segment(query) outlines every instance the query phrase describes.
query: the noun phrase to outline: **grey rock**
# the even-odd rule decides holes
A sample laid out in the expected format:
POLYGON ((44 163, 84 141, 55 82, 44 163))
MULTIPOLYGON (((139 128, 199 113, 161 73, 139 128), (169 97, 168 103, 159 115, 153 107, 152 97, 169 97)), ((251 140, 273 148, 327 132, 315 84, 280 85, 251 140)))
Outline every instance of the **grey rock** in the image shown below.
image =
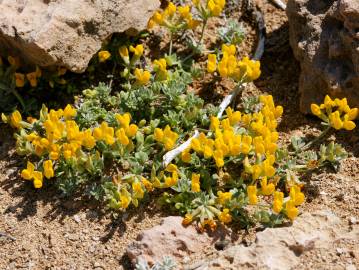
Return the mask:
POLYGON ((296 58, 300 63, 301 69, 299 84, 299 90, 301 94, 300 108, 302 112, 310 112, 310 103, 319 103, 323 101, 325 95, 328 94, 332 97, 347 97, 348 101, 351 106, 359 106, 359 0, 288 0, 286 12, 288 16, 289 22, 290 43, 296 58))
POLYGON ((56 65, 64 66, 74 72, 84 72, 92 56, 100 49, 102 44, 111 34, 126 31, 132 33, 145 29, 148 19, 159 6, 159 0, 139 0, 135 1, 121 0, 75 0, 53 0, 49 1, 39 0, 24 1, 20 0, 2 0, 0 4, 0 52, 5 55, 9 54, 19 56, 23 59, 25 63, 44 67, 56 65))

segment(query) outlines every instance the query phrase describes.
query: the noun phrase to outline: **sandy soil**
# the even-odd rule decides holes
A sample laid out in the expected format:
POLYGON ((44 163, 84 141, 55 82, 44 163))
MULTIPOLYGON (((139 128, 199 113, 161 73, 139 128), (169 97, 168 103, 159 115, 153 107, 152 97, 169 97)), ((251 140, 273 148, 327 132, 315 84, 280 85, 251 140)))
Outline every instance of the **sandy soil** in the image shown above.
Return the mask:
MULTIPOLYGON (((31 184, 19 179, 19 171, 23 163, 14 152, 14 141, 11 136, 12 131, 2 125, 0 131, 0 232, 6 232, 7 236, 0 236, 0 269, 129 269, 128 261, 124 255, 125 247, 135 239, 138 233, 159 223, 163 214, 153 203, 116 218, 100 210, 94 202, 77 198, 62 198, 55 189, 34 190, 31 184)), ((250 91, 258 93, 271 93, 277 103, 283 105, 285 112, 279 128, 282 141, 286 142, 292 134, 299 133, 307 135, 318 133, 319 121, 313 118, 305 117, 299 113, 298 75, 300 71, 288 43, 288 28, 285 13, 267 2, 257 0, 258 3, 265 15, 268 36, 265 53, 262 62, 263 74, 250 91)), ((319 209, 330 209, 338 216, 346 220, 350 230, 349 220, 355 217, 359 221, 359 128, 352 132, 340 132, 329 138, 342 144, 351 156, 344 161, 338 173, 328 170, 314 173, 305 177, 307 202, 300 210, 305 211, 313 211, 319 209)), ((317 250, 302 257, 302 269, 345 269, 345 265, 356 264, 359 268, 359 250, 349 242, 338 243, 338 247, 343 248, 347 252, 339 252, 335 250, 329 254, 317 250)), ((210 256, 215 247, 208 247, 208 253, 194 256, 196 258, 210 256)), ((211 93, 217 97, 223 93, 219 89, 211 93)), ((237 243, 245 237, 245 231, 242 236, 237 238, 237 243)), ((207 100, 218 100, 212 96, 207 100)), ((252 35, 249 40, 254 39, 252 35)))

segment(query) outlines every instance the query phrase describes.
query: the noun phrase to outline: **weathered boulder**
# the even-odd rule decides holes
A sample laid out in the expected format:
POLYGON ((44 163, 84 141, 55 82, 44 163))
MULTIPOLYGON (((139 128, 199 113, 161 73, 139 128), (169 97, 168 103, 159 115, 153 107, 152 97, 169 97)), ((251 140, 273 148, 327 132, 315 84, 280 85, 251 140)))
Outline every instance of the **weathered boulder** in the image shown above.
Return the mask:
POLYGON ((43 66, 62 65, 75 72, 83 72, 86 68, 90 59, 100 48, 103 41, 113 33, 128 31, 132 32, 145 29, 148 19, 159 6, 159 0, 138 0, 134 1, 124 0, 33 0, 29 1, 17 0, 2 0, 0 4, 0 53, 5 54, 19 55, 25 62, 43 66))
POLYGON ((290 43, 293 49, 296 59, 300 62, 301 70, 299 85, 299 89, 301 96, 300 109, 304 112, 309 112, 311 103, 316 102, 321 102, 326 94, 328 94, 333 97, 347 97, 349 102, 353 106, 359 106, 359 0, 288 0, 287 9, 287 13, 289 21, 290 43))
POLYGON ((127 255, 131 260, 133 264, 144 262, 148 262, 148 264, 152 265, 157 262, 161 262, 165 256, 172 257, 175 261, 180 262, 187 256, 194 253, 200 253, 204 250, 206 246, 210 245, 211 241, 207 234, 199 234, 196 230, 194 226, 183 227, 182 222, 183 218, 178 216, 171 216, 163 219, 161 224, 142 232, 137 238, 137 240, 129 245, 127 249, 127 255))
POLYGON ((327 265, 322 261, 318 267, 308 268, 309 269, 329 269, 328 265, 333 266, 330 257, 332 252, 343 242, 352 243, 356 247, 359 243, 359 226, 354 226, 350 232, 346 228, 346 223, 331 212, 322 210, 311 213, 306 213, 296 219, 293 225, 289 227, 275 228, 269 228, 257 234, 256 242, 250 246, 238 245, 233 246, 219 253, 216 259, 205 261, 195 268, 188 267, 188 269, 205 270, 225 270, 253 269, 274 270, 301 269, 300 264, 303 256, 304 257, 309 253, 313 256, 320 254, 321 258, 328 258, 327 265))

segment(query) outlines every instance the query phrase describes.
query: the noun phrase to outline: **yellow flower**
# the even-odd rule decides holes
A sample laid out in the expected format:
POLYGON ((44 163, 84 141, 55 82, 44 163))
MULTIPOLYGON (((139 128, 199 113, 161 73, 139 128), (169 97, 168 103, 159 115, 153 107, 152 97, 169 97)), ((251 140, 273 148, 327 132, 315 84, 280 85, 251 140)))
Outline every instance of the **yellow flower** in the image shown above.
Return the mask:
POLYGON ((25 75, 21 73, 15 73, 15 81, 16 87, 22 88, 23 86, 24 88, 25 82, 25 75))
POLYGON ((166 9, 165 10, 165 14, 167 14, 169 16, 173 16, 175 14, 176 10, 176 6, 171 2, 170 1, 166 9))
POLYGON ((26 76, 27 79, 30 83, 31 87, 36 87, 37 85, 37 75, 36 70, 35 72, 27 73, 26 76))
POLYGON ((312 113, 316 116, 320 116, 322 113, 320 107, 316 104, 311 104, 311 109, 312 113))
POLYGON ((124 128, 120 128, 120 129, 116 131, 116 136, 122 145, 126 146, 127 145, 130 143, 129 139, 126 134, 124 128))
POLYGON ((183 225, 185 226, 191 223, 193 218, 191 214, 187 213, 186 213, 185 217, 182 222, 183 225))
POLYGON ((349 120, 349 116, 347 113, 345 116, 344 114, 343 124, 343 128, 350 131, 351 130, 353 130, 356 126, 354 122, 349 120))
POLYGON ((215 72, 217 68, 216 59, 216 55, 214 54, 210 54, 208 55, 207 70, 210 74, 211 73, 215 72))
POLYGON ((152 17, 153 22, 160 25, 164 22, 164 17, 160 12, 156 11, 152 17))
POLYGON ((284 196, 283 192, 275 191, 274 194, 273 207, 273 211, 278 214, 281 212, 283 205, 283 200, 284 196))
POLYGON ((336 111, 334 112, 330 114, 329 113, 329 118, 331 126, 337 130, 341 130, 339 129, 343 128, 343 121, 341 120, 339 111, 336 111))
POLYGON ((347 113, 349 122, 350 121, 355 120, 357 118, 358 114, 358 108, 354 108, 350 109, 347 113))
POLYGON ((51 179, 50 178, 54 177, 54 173, 53 164, 51 160, 47 160, 43 163, 44 175, 47 179, 51 179))
POLYGON ((211 116, 210 121, 210 130, 214 131, 218 129, 219 129, 220 123, 219 119, 217 117, 213 116, 211 116))
POLYGON ((122 189, 120 193, 120 197, 121 207, 123 209, 129 208, 128 207, 131 201, 131 199, 130 195, 126 189, 122 189))
POLYGON ((223 55, 229 56, 233 55, 233 57, 236 53, 236 49, 235 45, 232 44, 230 45, 223 44, 222 47, 222 51, 223 55))
POLYGON ((303 203, 305 199, 305 198, 304 194, 303 194, 298 186, 292 186, 290 189, 290 200, 293 201, 295 206, 297 206, 303 203))
POLYGON ((27 168, 22 170, 21 175, 22 178, 26 180, 31 180, 33 177, 34 172, 35 168, 35 165, 29 161, 27 163, 27 168))
POLYGON ((73 108, 69 103, 65 108, 63 112, 63 114, 66 120, 70 119, 74 117, 75 117, 77 112, 75 108, 73 108))
POLYGON ((331 107, 335 106, 335 102, 327 95, 326 94, 324 101, 324 106, 326 109, 333 108, 331 107))
POLYGON ((176 172, 178 171, 178 169, 176 165, 171 163, 172 164, 170 164, 166 167, 166 171, 169 172, 173 172, 171 173, 176 172))
POLYGON ((20 128, 21 126, 22 117, 20 112, 17 110, 15 110, 10 116, 10 125, 15 128, 20 128))
POLYGON ((135 76, 137 81, 136 82, 140 85, 146 85, 149 81, 151 77, 151 75, 149 71, 141 69, 136 68, 134 72, 135 76))
POLYGON ((110 128, 106 122, 102 122, 100 127, 96 127, 93 132, 93 136, 94 136, 96 140, 102 140, 106 142, 106 144, 110 145, 114 144, 115 141, 114 136, 114 130, 111 126, 110 128))
POLYGON ((187 4, 186 6, 179 6, 178 8, 178 12, 182 18, 189 19, 191 17, 190 8, 187 4))
POLYGON ((82 141, 82 145, 89 149, 92 149, 96 144, 95 138, 92 136, 92 132, 91 129, 88 129, 83 132, 82 141))
POLYGON ((142 44, 137 45, 136 47, 130 46, 130 48, 129 46, 130 52, 134 53, 134 56, 135 58, 139 58, 143 55, 144 49, 142 44))
POLYGON ((227 201, 231 200, 232 196, 232 193, 230 192, 226 192, 218 191, 217 194, 218 197, 217 200, 219 204, 224 205, 227 201))
POLYGON ((249 185, 248 187, 247 185, 247 191, 249 203, 251 205, 256 205, 258 203, 258 199, 256 193, 257 195, 257 187, 253 185, 249 185))
POLYGON ((130 137, 134 137, 136 134, 138 130, 138 126, 134 124, 132 124, 128 126, 125 131, 127 136, 130 137))
POLYGON ((299 214, 299 210, 295 207, 295 202, 291 200, 290 200, 286 202, 286 213, 287 217, 293 221, 298 215, 299 214))
POLYGON ((156 79, 157 79, 160 81, 167 80, 168 74, 167 67, 167 63, 165 59, 164 58, 160 58, 162 59, 154 60, 153 64, 153 68, 157 75, 156 79))
POLYGON ((192 193, 193 192, 200 192, 200 174, 198 174, 192 173, 191 184, 192 193))
POLYGON ((34 171, 33 176, 34 180, 33 178, 33 184, 36 189, 37 187, 37 189, 42 187, 43 183, 43 177, 42 173, 38 171, 34 171))
POLYGON ((261 181, 261 190, 263 194, 267 196, 272 194, 273 193, 275 189, 275 185, 272 183, 268 184, 267 181, 267 177, 263 177, 261 181))
POLYGON ((137 198, 141 198, 139 199, 143 198, 144 194, 144 192, 142 188, 142 186, 140 182, 136 182, 132 183, 132 188, 134 193, 134 197, 137 198))
POLYGON ((153 184, 148 180, 146 178, 142 177, 141 180, 141 181, 145 187, 147 191, 151 192, 152 190, 153 192, 154 187, 153 189, 153 184))
POLYGON ((220 221, 226 224, 227 223, 233 222, 232 221, 232 217, 230 213, 229 214, 229 209, 227 208, 225 208, 219 215, 218 217, 220 221))
POLYGON ((129 54, 128 50, 126 46, 123 46, 119 48, 119 53, 121 57, 126 64, 129 64, 129 54))
POLYGON ((164 133, 162 129, 158 128, 155 128, 154 133, 154 139, 159 142, 162 142, 164 137, 164 133))
POLYGON ((100 62, 104 62, 110 58, 111 56, 110 52, 108 51, 102 51, 98 52, 99 63, 100 62))
POLYGON ((130 113, 126 113, 122 115, 118 114, 115 115, 115 116, 118 122, 120 123, 121 127, 125 128, 129 127, 130 121, 131 121, 131 117, 130 113))
POLYGON ((181 155, 181 160, 186 163, 190 163, 192 158, 190 153, 189 150, 186 150, 182 152, 181 155))

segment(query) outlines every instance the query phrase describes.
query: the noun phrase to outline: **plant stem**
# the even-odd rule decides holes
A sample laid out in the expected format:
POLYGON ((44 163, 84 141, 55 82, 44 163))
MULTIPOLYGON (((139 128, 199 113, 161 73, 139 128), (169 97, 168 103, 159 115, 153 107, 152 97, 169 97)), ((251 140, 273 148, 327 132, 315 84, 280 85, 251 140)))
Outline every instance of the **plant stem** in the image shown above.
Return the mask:
POLYGON ((197 44, 197 49, 198 47, 202 42, 204 37, 204 34, 207 23, 207 21, 209 20, 205 19, 202 26, 200 39, 198 43, 197 44))
POLYGON ((169 51, 169 55, 172 55, 173 41, 173 34, 171 31, 170 38, 169 51))
POLYGON ((313 140, 308 143, 301 149, 300 150, 299 152, 302 152, 307 150, 312 146, 319 141, 330 131, 331 127, 330 125, 324 130, 323 130, 321 134, 313 140))

